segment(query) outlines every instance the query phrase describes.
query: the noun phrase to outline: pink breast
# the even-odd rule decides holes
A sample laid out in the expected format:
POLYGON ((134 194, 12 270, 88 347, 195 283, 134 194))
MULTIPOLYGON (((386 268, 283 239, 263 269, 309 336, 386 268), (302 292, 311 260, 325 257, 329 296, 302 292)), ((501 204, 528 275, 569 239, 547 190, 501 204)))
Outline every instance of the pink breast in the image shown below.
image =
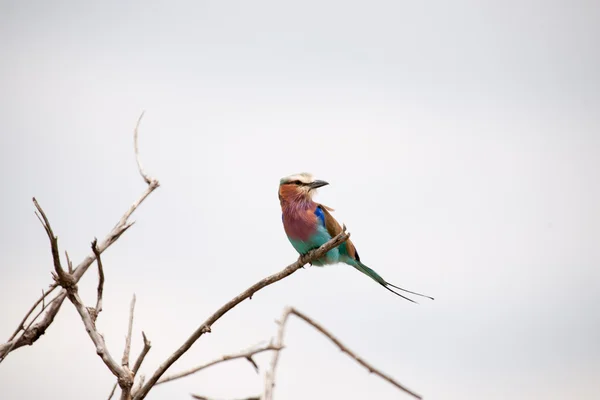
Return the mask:
POLYGON ((306 212, 302 214, 290 214, 284 213, 283 220, 284 228, 286 233, 288 237, 295 240, 308 241, 312 233, 314 233, 315 228, 314 221, 310 221, 310 214, 306 212))

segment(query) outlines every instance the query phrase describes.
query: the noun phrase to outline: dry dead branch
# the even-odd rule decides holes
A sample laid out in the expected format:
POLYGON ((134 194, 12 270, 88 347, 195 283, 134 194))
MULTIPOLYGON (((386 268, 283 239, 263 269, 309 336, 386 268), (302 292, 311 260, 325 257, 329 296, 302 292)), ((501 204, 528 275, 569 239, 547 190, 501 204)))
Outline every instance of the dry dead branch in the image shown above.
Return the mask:
MULTIPOLYGON (((91 311, 94 323, 102 309, 103 292, 104 282, 105 278, 101 259, 101 255, 97 247, 97 239, 95 238, 91 245, 92 250, 96 258, 98 268, 99 280, 97 290, 97 298, 96 307, 91 311)), ((70 268, 71 274, 72 272, 72 268, 70 268)))
POLYGON ((350 234, 346 232, 345 225, 342 232, 317 249, 311 251, 306 254, 299 257, 297 261, 291 264, 282 270, 259 281, 226 303, 201 324, 183 344, 160 365, 150 378, 142 387, 139 392, 135 395, 134 400, 140 400, 145 398, 148 393, 170 366, 189 350, 194 343, 203 335, 210 332, 212 325, 228 312, 243 301, 251 297, 260 290, 292 274, 305 265, 323 256, 330 250, 338 246, 349 238, 350 234))
MULTIPOLYGON (((313 327, 336 345, 339 349, 368 370, 368 371, 380 377, 406 393, 418 399, 422 399, 421 396, 399 383, 388 375, 369 364, 343 344, 332 334, 322 326, 304 314, 293 308, 289 307, 285 309, 279 324, 279 329, 276 342, 276 346, 282 348, 283 344, 283 339, 286 325, 290 315, 296 316, 313 327)), ((279 357, 280 350, 275 350, 271 364, 271 369, 267 372, 265 382, 265 389, 262 400, 272 400, 273 396, 273 390, 275 383, 275 372, 279 357)))
MULTIPOLYGON (((0 361, 4 360, 10 352, 26 345, 31 345, 37 341, 45 332, 52 323, 67 295, 66 289, 63 289, 53 300, 42 315, 38 322, 23 330, 25 322, 45 297, 52 292, 57 285, 53 284, 50 289, 42 298, 37 300, 27 313, 15 332, 6 343, 0 345, 0 361)), ((142 194, 128 209, 113 228, 100 243, 96 247, 97 253, 101 254, 108 248, 124 233, 132 226, 134 222, 128 220, 134 212, 151 193, 160 186, 159 181, 147 175, 142 168, 139 158, 137 139, 139 126, 143 113, 137 122, 134 132, 134 148, 139 171, 147 185, 146 189, 142 194)), ((97 256, 93 252, 78 264, 71 275, 75 285, 79 280, 87 271, 97 256)), ((58 255, 53 253, 53 259, 56 267, 56 261, 60 262, 58 255)), ((53 233, 50 236, 54 237, 53 233)))
POLYGON ((130 310, 128 328, 126 339, 126 346, 125 344, 122 360, 122 366, 129 369, 129 360, 131 345, 132 332, 133 328, 134 312, 135 309, 136 297, 134 293, 130 305, 130 310))
POLYGON ((132 371, 134 375, 136 375, 139 369, 145 358, 151 347, 151 343, 147 338, 144 332, 142 330, 142 334, 144 345, 144 346, 142 350, 135 363, 132 371))
POLYGON ((164 383, 189 376, 209 367, 228 361, 239 359, 247 359, 253 366, 256 370, 258 368, 252 357, 257 354, 268 351, 280 350, 280 347, 270 344, 266 346, 233 354, 225 355, 220 358, 199 366, 171 375, 159 379, 155 386, 164 383))

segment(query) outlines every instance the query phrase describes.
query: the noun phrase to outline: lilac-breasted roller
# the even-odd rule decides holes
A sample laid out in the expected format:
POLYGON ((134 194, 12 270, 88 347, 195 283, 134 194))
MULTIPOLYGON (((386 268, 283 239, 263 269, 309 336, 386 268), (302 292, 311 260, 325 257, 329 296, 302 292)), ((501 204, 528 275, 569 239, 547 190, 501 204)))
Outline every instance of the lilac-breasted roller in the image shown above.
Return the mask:
MULTIPOLYGON (((328 185, 328 181, 316 180, 310 173, 300 173, 280 179, 279 196, 282 212, 283 225, 288 238, 293 246, 300 254, 304 254, 311 250, 319 247, 341 232, 342 228, 330 213, 333 209, 313 201, 312 197, 317 188, 328 185)), ((318 260, 313 261, 312 265, 321 266, 340 262, 350 265, 371 278, 391 292, 407 300, 414 302, 413 300, 395 291, 391 287, 412 294, 433 299, 432 297, 406 290, 390 283, 385 280, 376 272, 362 263, 355 247, 351 240, 347 240, 346 242, 331 250, 318 260)))

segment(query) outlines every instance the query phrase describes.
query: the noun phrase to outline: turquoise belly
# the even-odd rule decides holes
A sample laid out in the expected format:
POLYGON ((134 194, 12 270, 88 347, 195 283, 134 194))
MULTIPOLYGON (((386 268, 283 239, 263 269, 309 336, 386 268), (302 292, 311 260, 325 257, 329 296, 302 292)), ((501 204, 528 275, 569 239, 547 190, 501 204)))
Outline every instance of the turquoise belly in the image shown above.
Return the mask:
MULTIPOLYGON (((324 244, 332 238, 324 227, 319 227, 317 232, 310 237, 307 241, 298 240, 289 238, 292 245, 300 254, 305 254, 309 251, 317 248, 324 244)), ((322 266, 327 264, 331 264, 339 262, 339 250, 337 247, 327 252, 325 256, 312 262, 313 265, 318 266, 322 266)))

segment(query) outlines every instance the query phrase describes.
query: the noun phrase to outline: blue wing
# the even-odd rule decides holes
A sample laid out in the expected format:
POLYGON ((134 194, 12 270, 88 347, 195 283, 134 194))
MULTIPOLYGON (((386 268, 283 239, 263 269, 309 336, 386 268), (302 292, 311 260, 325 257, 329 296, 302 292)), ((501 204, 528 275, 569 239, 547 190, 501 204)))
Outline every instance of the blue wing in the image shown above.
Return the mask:
POLYGON ((317 217, 323 227, 325 227, 325 215, 321 206, 317 206, 314 213, 317 217))

